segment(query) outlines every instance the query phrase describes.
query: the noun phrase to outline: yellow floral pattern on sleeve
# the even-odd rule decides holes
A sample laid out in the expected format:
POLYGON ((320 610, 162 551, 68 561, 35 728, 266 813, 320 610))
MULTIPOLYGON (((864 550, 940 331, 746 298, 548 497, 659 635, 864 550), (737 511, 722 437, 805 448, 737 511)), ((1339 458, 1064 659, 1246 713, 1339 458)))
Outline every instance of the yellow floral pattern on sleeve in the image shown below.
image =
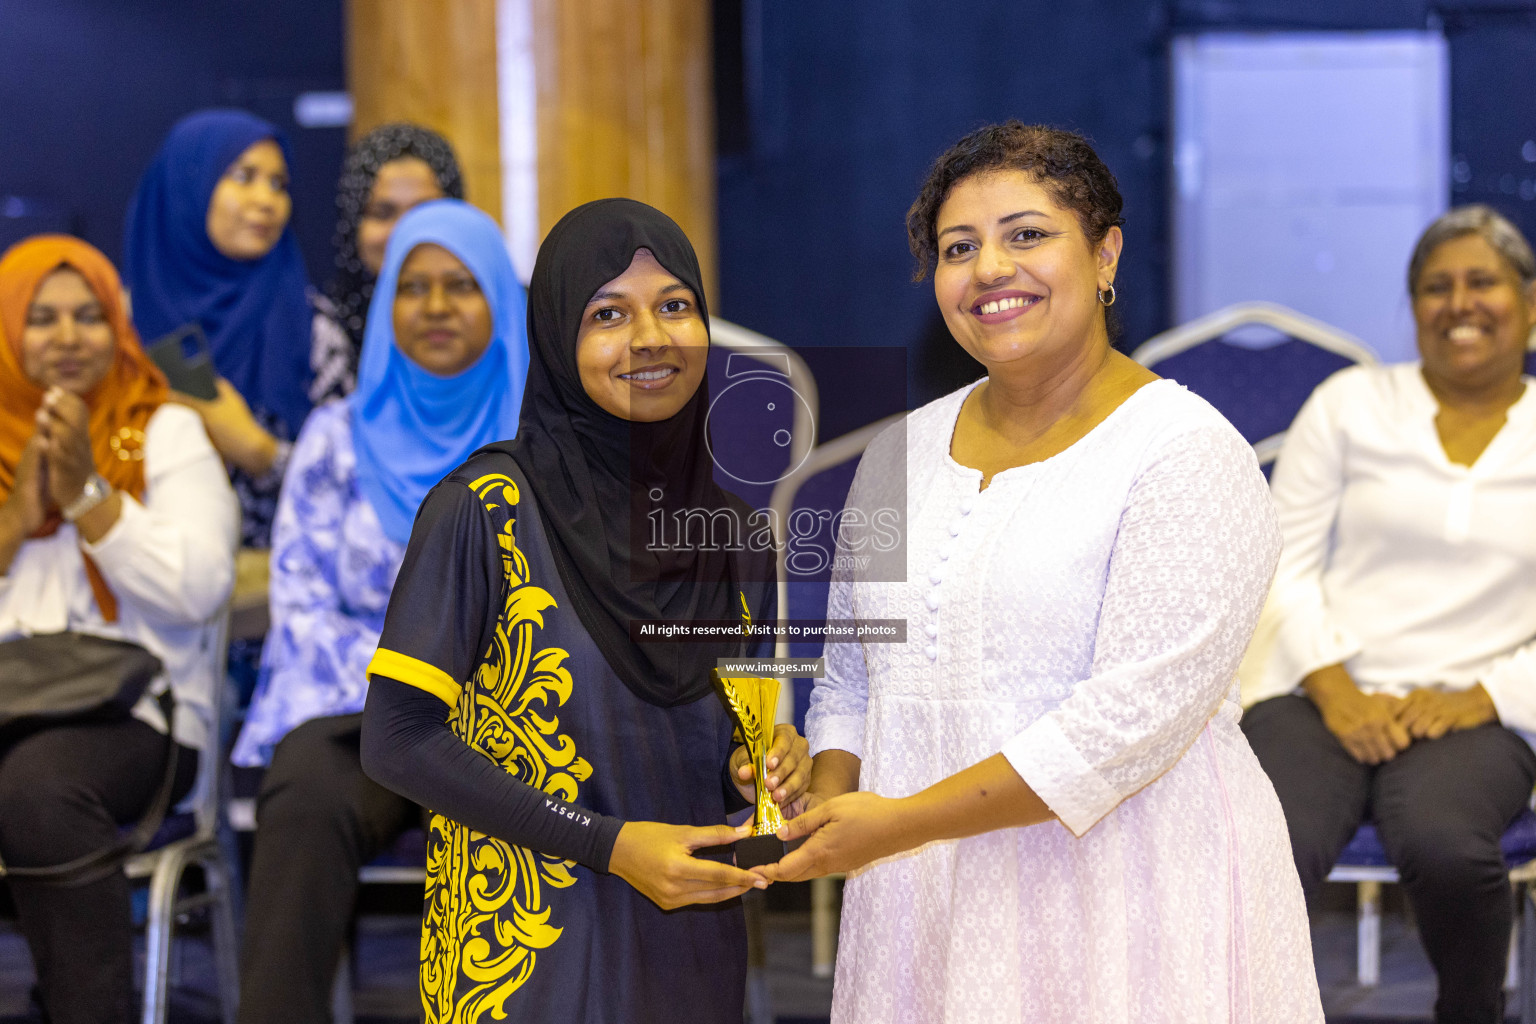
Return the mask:
MULTIPOLYGON (((507 1019, 506 1001, 532 976, 539 952, 552 946, 563 933, 548 900, 550 891, 575 884, 574 863, 511 845, 433 813, 428 832, 427 881, 421 947, 420 990, 427 1024, 456 1024, 507 1019)), ((454 706, 450 725, 455 733, 525 783, 563 800, 574 802, 592 767, 578 755, 574 741, 562 732, 558 713, 573 692, 566 651, 552 646, 535 650, 534 631, 544 626, 543 612, 556 606, 553 596, 530 580, 527 560, 516 544, 513 513, 520 499, 517 483, 506 475, 489 473, 469 485, 497 525, 506 596, 491 645, 454 706)))

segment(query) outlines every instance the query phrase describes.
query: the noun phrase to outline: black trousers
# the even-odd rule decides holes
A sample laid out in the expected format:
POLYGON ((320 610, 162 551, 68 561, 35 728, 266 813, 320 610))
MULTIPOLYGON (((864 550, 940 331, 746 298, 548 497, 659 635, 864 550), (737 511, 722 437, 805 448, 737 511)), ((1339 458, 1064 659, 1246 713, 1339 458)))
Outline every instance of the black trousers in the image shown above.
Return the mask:
MULTIPOLYGON (((143 722, 133 719, 118 722, 52 726, 0 744, 0 854, 11 867, 46 866, 64 863, 110 845, 119 837, 119 827, 135 821, 149 803, 163 775, 165 736, 143 722)), ((21 930, 33 955, 42 1002, 52 1024, 129 1024, 138 1017, 134 988, 130 887, 125 875, 118 872, 88 885, 68 887, 17 878, 8 879, 21 930)), ((174 799, 179 800, 189 792, 197 775, 198 752, 180 747, 174 799)))
POLYGON ((360 764, 361 714, 314 719, 294 729, 277 745, 258 797, 256 835, 247 894, 245 936, 242 950, 240 1024, 325 1024, 329 1022, 332 985, 356 903, 358 871, 410 827, 422 824, 420 807, 366 778, 360 764))
POLYGON ((1241 726, 1280 797, 1299 874, 1308 897, 1314 896, 1362 819, 1372 820, 1413 906, 1421 940, 1440 982, 1434 1018, 1442 1024, 1490 1024, 1504 1020, 1502 983, 1514 906, 1498 839, 1530 799, 1536 776, 1536 756, 1521 738, 1496 723, 1415 742, 1390 761, 1376 767, 1358 763, 1326 728, 1315 705, 1306 697, 1289 695, 1262 702, 1245 712, 1241 726))

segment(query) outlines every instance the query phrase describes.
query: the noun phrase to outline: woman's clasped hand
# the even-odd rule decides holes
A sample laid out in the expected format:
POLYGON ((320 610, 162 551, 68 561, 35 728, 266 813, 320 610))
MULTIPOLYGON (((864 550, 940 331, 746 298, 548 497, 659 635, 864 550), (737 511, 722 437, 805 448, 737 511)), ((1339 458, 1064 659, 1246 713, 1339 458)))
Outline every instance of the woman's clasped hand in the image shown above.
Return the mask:
POLYGON ((1473 728, 1497 720, 1497 709, 1481 685, 1465 689, 1443 689, 1431 686, 1416 688, 1403 697, 1381 692, 1361 692, 1342 665, 1334 665, 1314 673, 1309 683, 1309 693, 1327 727, 1354 759, 1364 764, 1379 764, 1390 760, 1417 740, 1439 738, 1449 732, 1473 728))
POLYGON ((1461 690, 1450 690, 1431 687, 1421 687, 1409 693, 1403 700, 1397 719, 1414 739, 1437 739, 1449 732, 1473 728, 1497 720, 1497 709, 1481 685, 1461 690))

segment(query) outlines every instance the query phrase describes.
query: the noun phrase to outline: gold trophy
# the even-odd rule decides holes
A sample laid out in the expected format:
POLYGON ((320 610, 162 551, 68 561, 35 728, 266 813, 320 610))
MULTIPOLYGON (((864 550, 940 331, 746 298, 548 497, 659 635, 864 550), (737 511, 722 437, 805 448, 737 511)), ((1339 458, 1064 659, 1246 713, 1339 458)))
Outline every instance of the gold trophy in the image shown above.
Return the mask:
POLYGON ((712 670, 712 680, 736 725, 753 767, 756 790, 756 802, 751 835, 734 843, 736 865, 744 869, 776 862, 784 856, 787 845, 775 835, 785 821, 767 785, 769 774, 765 763, 772 744, 780 681, 770 677, 723 676, 718 670, 712 670))

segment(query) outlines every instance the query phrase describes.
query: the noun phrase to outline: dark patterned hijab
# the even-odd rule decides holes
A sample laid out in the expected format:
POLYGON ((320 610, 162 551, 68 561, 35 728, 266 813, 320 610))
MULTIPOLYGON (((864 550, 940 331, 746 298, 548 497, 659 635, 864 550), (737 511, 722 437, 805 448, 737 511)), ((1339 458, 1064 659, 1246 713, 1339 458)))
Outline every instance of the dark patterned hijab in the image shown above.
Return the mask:
POLYGON ((718 658, 741 656, 745 641, 729 635, 709 642, 635 643, 630 624, 661 620, 741 622, 745 603, 741 583, 771 579, 771 555, 687 546, 657 552, 647 544, 649 517, 658 510, 669 517, 678 510, 731 511, 745 531, 749 508, 715 484, 708 442, 708 375, 685 406, 671 418, 657 422, 630 422, 606 412, 584 391, 577 365, 576 345, 584 310, 593 293, 628 269, 638 248, 648 248, 662 267, 692 290, 706 325, 708 316, 699 266, 692 245, 677 224, 658 210, 630 199, 606 199, 584 204, 564 216, 550 231, 539 250, 529 289, 528 324, 530 362, 516 440, 489 446, 512 455, 531 484, 559 574, 580 621, 619 678, 641 699, 664 708, 689 703, 711 693, 710 671, 718 658))
POLYGON ((350 338, 354 359, 363 342, 365 321, 375 281, 359 257, 357 246, 358 226, 380 169, 390 161, 411 155, 428 164, 446 198, 463 199, 465 193, 459 165, 450 144, 439 134, 415 124, 401 122, 381 125, 360 138, 351 148, 344 163, 337 191, 338 218, 334 238, 336 273, 326 288, 341 326, 350 338))

